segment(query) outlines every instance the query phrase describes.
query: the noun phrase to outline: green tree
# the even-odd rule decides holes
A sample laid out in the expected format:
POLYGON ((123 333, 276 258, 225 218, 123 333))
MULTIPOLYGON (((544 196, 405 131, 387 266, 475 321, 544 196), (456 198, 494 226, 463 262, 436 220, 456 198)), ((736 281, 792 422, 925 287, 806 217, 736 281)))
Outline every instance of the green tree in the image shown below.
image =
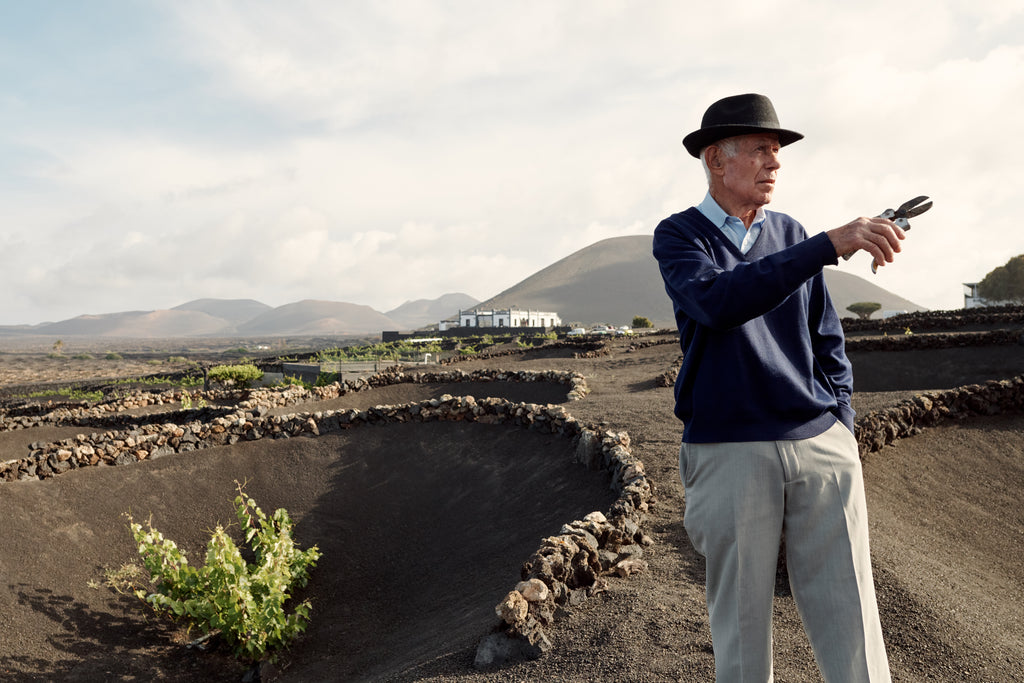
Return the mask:
POLYGON ((847 310, 857 315, 859 319, 866 320, 870 318, 873 313, 881 309, 882 305, 876 302, 857 302, 848 306, 846 310, 847 310))
POLYGON ((978 292, 983 298, 993 301, 1005 301, 1024 302, 1024 255, 1013 256, 1005 265, 996 268, 985 276, 979 284, 978 292))
POLYGON ((652 322, 646 317, 642 316, 635 316, 632 321, 632 328, 637 329, 653 328, 654 326, 652 322))

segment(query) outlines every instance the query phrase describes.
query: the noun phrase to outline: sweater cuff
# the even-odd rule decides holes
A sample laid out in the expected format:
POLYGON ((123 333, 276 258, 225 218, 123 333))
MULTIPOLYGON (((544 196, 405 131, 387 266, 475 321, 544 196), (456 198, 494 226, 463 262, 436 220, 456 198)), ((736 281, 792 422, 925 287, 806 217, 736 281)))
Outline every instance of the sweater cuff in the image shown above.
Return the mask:
POLYGON ((822 259, 824 265, 838 265, 839 256, 836 252, 835 248, 826 232, 822 232, 809 239, 819 247, 819 253, 822 259))

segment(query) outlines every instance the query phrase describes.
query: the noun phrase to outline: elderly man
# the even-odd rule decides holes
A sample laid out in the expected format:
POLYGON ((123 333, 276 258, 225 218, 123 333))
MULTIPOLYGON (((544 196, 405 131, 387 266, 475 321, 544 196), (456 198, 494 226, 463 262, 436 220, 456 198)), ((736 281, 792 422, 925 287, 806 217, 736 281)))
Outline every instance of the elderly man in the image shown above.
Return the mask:
POLYGON ((880 265, 892 261, 905 234, 890 219, 862 218, 810 238, 794 218, 764 209, 771 200, 780 167, 780 148, 804 137, 781 127, 772 103, 765 96, 749 94, 725 98, 708 107, 699 129, 686 136, 682 144, 705 166, 710 188, 700 204, 661 221, 654 233, 653 250, 674 307, 684 358, 675 386, 675 414, 685 423, 679 463, 686 494, 684 524, 695 549, 705 557, 707 596, 718 682, 772 681, 771 617, 777 559, 783 531, 792 591, 822 675, 831 683, 890 681, 872 579, 864 492, 851 406, 852 374, 840 322, 825 285, 823 267, 859 250, 868 251, 880 265))

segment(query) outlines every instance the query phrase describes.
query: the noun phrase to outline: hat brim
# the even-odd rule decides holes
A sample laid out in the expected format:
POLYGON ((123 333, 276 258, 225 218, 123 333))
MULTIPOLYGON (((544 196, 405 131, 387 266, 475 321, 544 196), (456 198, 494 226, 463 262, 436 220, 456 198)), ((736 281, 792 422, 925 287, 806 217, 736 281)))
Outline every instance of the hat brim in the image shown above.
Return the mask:
POLYGON ((799 133, 785 129, 731 124, 702 128, 687 135, 682 142, 687 151, 695 158, 699 158, 701 150, 710 145, 723 139, 735 136, 742 135, 765 133, 774 133, 778 135, 780 145, 785 146, 802 139, 803 135, 799 133))

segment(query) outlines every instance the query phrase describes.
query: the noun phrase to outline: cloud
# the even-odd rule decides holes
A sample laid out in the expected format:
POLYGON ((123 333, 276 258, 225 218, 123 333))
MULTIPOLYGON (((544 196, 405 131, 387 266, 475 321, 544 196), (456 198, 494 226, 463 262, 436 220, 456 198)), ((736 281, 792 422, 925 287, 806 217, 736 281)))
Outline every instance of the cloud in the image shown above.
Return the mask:
MULTIPOLYGON (((6 56, 28 74, 11 74, 0 104, 0 196, 13 231, 0 239, 0 284, 11 296, 0 323, 36 322, 80 313, 167 307, 198 297, 255 298, 275 306, 304 298, 350 301, 386 310, 406 301, 460 290, 484 299, 600 238, 650 232, 660 219, 700 201, 705 185, 700 169, 679 144, 714 98, 747 90, 772 96, 783 122, 808 136, 786 150, 774 208, 793 214, 813 233, 926 193, 936 208, 916 221, 899 262, 873 277, 880 285, 928 307, 960 306, 960 282, 975 280, 1024 249, 1011 206, 1024 179, 1017 163, 1023 146, 1006 124, 1024 101, 1024 15, 1016 1, 872 2, 842 5, 782 0, 740 9, 666 2, 454 3, 440 1, 203 3, 187 1, 159 7, 106 3, 108 21, 28 12, 6 56), (75 83, 61 69, 77 55, 86 61, 75 83), (31 53, 35 41, 49 52, 31 53)), ((857 257, 840 268, 869 278, 867 264, 857 257)))

